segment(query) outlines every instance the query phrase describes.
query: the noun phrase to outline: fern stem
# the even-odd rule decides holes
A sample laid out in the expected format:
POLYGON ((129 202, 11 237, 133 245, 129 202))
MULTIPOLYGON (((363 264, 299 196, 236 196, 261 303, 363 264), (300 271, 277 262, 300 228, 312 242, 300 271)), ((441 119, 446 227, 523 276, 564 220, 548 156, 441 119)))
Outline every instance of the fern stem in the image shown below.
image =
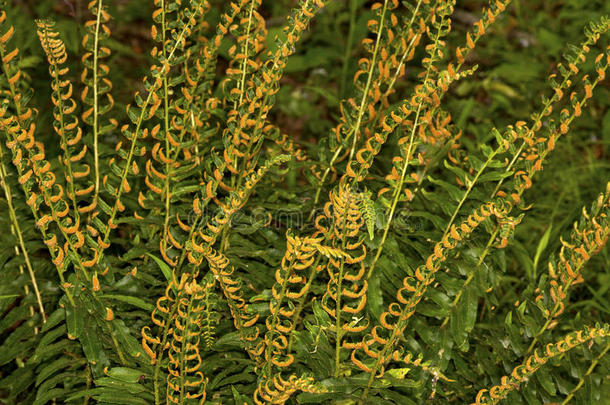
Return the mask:
POLYGON ((44 35, 40 37, 43 48, 47 54, 49 61, 53 70, 52 79, 55 87, 52 92, 57 94, 56 99, 57 105, 55 105, 59 111, 59 133, 62 147, 64 151, 64 156, 62 162, 66 167, 68 174, 68 178, 67 182, 70 190, 69 197, 73 205, 75 219, 78 223, 79 216, 74 184, 74 180, 71 162, 71 157, 66 140, 64 117, 64 100, 60 85, 60 79, 59 64, 53 51, 51 51, 52 47, 49 42, 48 31, 47 27, 43 28, 44 35))
MULTIPOLYGON (((532 128, 537 128, 540 124, 542 118, 551 112, 550 108, 553 103, 560 101, 560 97, 556 91, 552 97, 544 102, 543 109, 538 113, 531 128, 528 131, 528 133, 533 132, 532 128)), ((581 44, 579 54, 575 56, 576 65, 584 60, 585 60, 585 50, 588 50, 590 46, 594 45, 597 41, 596 37, 591 37, 581 44)), ((526 145, 525 141, 523 141, 515 155, 506 168, 505 173, 509 173, 526 145)), ((562 90, 569 86, 571 83, 570 79, 574 73, 571 69, 568 69, 567 73, 564 77, 562 83, 557 87, 562 90)), ((492 194, 493 197, 500 189, 505 177, 502 177, 499 181, 492 194)))
MULTIPOLYGON (((390 83, 387 90, 384 92, 384 96, 388 97, 395 84, 402 69, 402 67, 405 63, 408 56, 417 37, 418 36, 414 36, 405 50, 397 67, 390 83)), ((403 30, 406 32, 408 32, 412 26, 418 13, 418 12, 423 0, 418 0, 416 7, 408 24, 403 30)), ((424 16, 425 22, 429 17, 429 15, 424 16)))
MULTIPOLYGON (((389 213, 387 222, 385 226, 381 241, 366 277, 368 281, 372 275, 377 262, 381 255, 393 219, 398 202, 402 193, 402 188, 404 184, 409 163, 413 150, 415 133, 418 126, 424 99, 422 98, 418 104, 418 105, 409 140, 409 144, 404 158, 404 162, 402 167, 400 180, 397 186, 395 187, 393 199, 389 213)), ((425 77, 423 83, 427 82, 431 73, 434 60, 432 56, 429 64, 428 64, 425 77)), ((442 30, 438 29, 436 35, 433 47, 433 51, 437 48, 442 30)))
MULTIPOLYGON (((481 389, 476 396, 476 404, 496 404, 507 397, 510 392, 519 389, 520 385, 531 379, 536 372, 553 358, 559 356, 563 357, 567 351, 586 343, 590 345, 594 343, 593 339, 600 338, 607 338, 610 334, 610 325, 605 324, 601 326, 589 327, 569 333, 557 342, 548 344, 539 354, 537 350, 523 361, 520 365, 516 366, 511 373, 501 378, 502 384, 494 386, 489 389, 481 389)), ((593 363, 583 378, 590 374, 597 362, 593 363)), ((609 345, 602 352, 604 355, 609 345)))
MULTIPOLYGON (((233 110, 237 111, 240 105, 242 105, 245 91, 246 78, 248 62, 249 58, 248 54, 252 25, 252 19, 254 11, 255 0, 250 0, 250 7, 248 13, 248 22, 246 28, 246 39, 242 49, 242 54, 245 55, 241 63, 240 70, 241 72, 239 81, 237 86, 240 91, 239 100, 235 100, 233 104, 233 110)), ((220 246, 220 252, 224 252, 227 247, 228 239, 228 228, 224 228, 222 234, 220 246)), ((234 188, 236 182, 235 177, 231 177, 231 187, 234 188)), ((242 178, 241 174, 237 183, 237 188, 241 187, 242 178)), ((248 151, 245 155, 245 161, 248 161, 250 145, 248 145, 248 151)), ((237 155, 233 163, 234 167, 237 163, 237 155)), ((267 98, 265 98, 262 105, 266 105, 267 98)), ((260 114, 257 120, 260 119, 260 114)))
MULTIPOLYGON (((530 353, 538 339, 547 329, 557 314, 562 304, 563 300, 558 299, 554 306, 545 323, 536 334, 526 353, 530 353)), ((575 274, 579 274, 587 261, 583 261, 573 270, 575 274)), ((610 228, 606 228, 605 232, 599 235, 601 240, 605 240, 610 234, 610 228)), ((569 278, 566 283, 563 289, 567 291, 574 281, 573 278, 569 278)), ((593 252, 588 252, 586 253, 590 254, 593 252)))
MULTIPOLYGON (((248 170, 248 165, 251 161, 253 156, 257 155, 260 150, 264 137, 257 138, 263 126, 259 127, 258 123, 265 119, 268 112, 268 107, 270 95, 269 91, 265 91, 261 104, 257 108, 258 110, 253 133, 249 138, 247 143, 246 150, 243 156, 243 168, 239 171, 236 189, 240 188, 246 176, 250 173, 252 169, 248 170), (252 139, 257 139, 257 145, 253 145, 252 139), (252 152, 252 146, 254 146, 254 152, 252 152)), ((272 60, 270 71, 275 71, 280 70, 280 61, 287 56, 277 51, 272 60)), ((225 227, 222 234, 220 247, 222 252, 227 248, 229 232, 225 227)), ((298 26, 294 23, 289 32, 285 34, 287 38, 294 38, 298 26)), ((238 134, 243 131, 241 123, 236 130, 238 134)), ((245 91, 241 91, 240 100, 243 100, 242 97, 245 91)), ((233 176, 232 178, 232 186, 235 184, 233 176)))
POLYGON ((279 320, 279 313, 281 309, 281 305, 285 296, 288 282, 290 274, 293 270, 295 262, 292 262, 287 272, 282 283, 279 300, 277 300, 276 306, 276 310, 272 313, 272 317, 271 326, 268 332, 270 336, 268 340, 268 343, 265 348, 265 358, 266 362, 263 371, 263 376, 270 377, 270 371, 272 363, 271 359, 274 335, 276 331, 277 324, 279 320))
MULTIPOLYGON (((0 182, 3 188, 9 211, 9 215, 12 223, 11 230, 17 237, 19 242, 19 246, 22 252, 39 308, 43 323, 46 323, 46 316, 41 296, 33 268, 32 267, 27 249, 26 249, 22 231, 18 221, 15 209, 12 202, 12 194, 7 179, 7 174, 6 169, 2 160, 3 156, 3 150, 0 145, 0 182)), ((17 254, 19 254, 16 245, 15 247, 17 254)), ((26 294, 28 293, 26 284, 26 294)), ((20 266, 20 270, 22 271, 22 266, 20 266)))
MULTIPOLYGON (((383 99, 386 99, 390 96, 403 67, 418 37, 417 35, 414 35, 403 53, 401 59, 387 88, 383 94, 383 99)), ((409 22, 406 27, 401 29, 405 32, 409 32, 417 16, 418 11, 421 5, 423 0, 418 0, 417 5, 409 22)), ((383 116, 382 114, 376 114, 372 128, 377 128, 379 121, 383 116)), ((430 17, 430 13, 423 16, 423 20, 426 25, 430 17)))
MULTIPOLYGON (((299 300, 297 305, 293 319, 293 324, 298 325, 300 321, 300 315, 304 307, 309 290, 312 284, 315 279, 317 274, 316 270, 322 256, 318 255, 315 261, 310 270, 305 288, 306 292, 299 300)), ((292 348, 294 341, 294 334, 290 334, 287 352, 290 355, 292 348)))
POLYGON ((583 377, 580 378, 578 383, 575 387, 560 405, 567 405, 574 396, 577 391, 582 387, 585 381, 585 378, 589 376, 593 371, 599 362, 606 354, 610 349, 610 342, 603 350, 593 361, 583 377))
MULTIPOLYGON (((118 210, 121 195, 124 189, 124 185, 127 175, 128 174, 140 131, 144 122, 144 115, 149 105, 154 91, 156 91, 156 84, 153 84, 143 105, 134 131, 131 137, 131 144, 124 168, 121 173, 121 177, 116 196, 108 223, 109 225, 113 222, 118 210)), ((190 22, 185 25, 176 39, 173 47, 167 59, 171 59, 178 46, 182 41, 183 37, 190 28, 191 20, 188 21, 190 22)), ((111 226, 107 226, 102 239, 105 245, 106 243, 107 245, 109 236, 111 230, 111 226)), ((98 263, 104 248, 99 244, 97 250, 98 257, 97 261, 98 263)))
MULTIPOLYGON (((475 271, 470 272, 467 278, 462 286, 460 290, 452 302, 450 308, 453 308, 457 305, 463 294, 464 290, 470 283, 474 279, 475 271)), ((495 238, 500 228, 496 227, 489 239, 486 246, 477 263, 477 269, 483 263, 484 259, 488 253, 495 238)), ((441 326, 442 329, 449 322, 450 318, 449 316, 446 316, 441 326)))
MULTIPOLYGON (((499 229, 497 227, 488 240, 486 248, 479 259, 478 265, 482 264, 484 259, 490 251, 491 245, 496 236, 499 229)), ((553 316, 551 316, 535 336, 526 353, 531 352, 538 338, 546 329, 551 323, 553 316)), ((468 277, 464 285, 454 300, 452 306, 456 306, 462 294, 462 290, 473 278, 472 272, 468 277)), ((512 160, 514 163, 520 155, 521 150, 525 144, 525 141, 516 153, 512 160)), ((540 159, 544 160, 550 152, 547 148, 541 154, 540 159)), ((591 91, 593 91, 601 79, 597 78, 591 85, 591 91)), ((517 196, 521 197, 525 189, 521 188, 517 191, 517 196)), ((552 313, 555 314, 560 305, 558 301, 554 307, 552 313)), ((584 99, 578 102, 579 106, 582 108, 587 98, 585 97, 584 99)), ((574 118, 573 115, 566 122, 568 126, 574 118)), ((446 317, 442 325, 445 326, 449 320, 446 317)), ((498 190, 497 186, 492 195, 492 196, 496 194, 498 190)), ((571 285, 572 280, 569 280, 567 286, 571 285)), ((583 266, 581 265, 578 270, 583 266)))
POLYGON ((244 95, 246 79, 248 57, 248 53, 250 38, 250 32, 252 25, 252 19, 254 10, 255 0, 250 0, 250 7, 248 17, 248 22, 246 30, 246 41, 243 47, 243 51, 242 52, 245 56, 242 61, 241 66, 241 74, 240 81, 238 85, 240 92, 239 101, 235 100, 234 103, 234 110, 237 110, 238 106, 242 105, 244 95))
MULTIPOLYGON (((86 366, 87 375, 86 376, 86 386, 88 390, 91 386, 92 380, 90 365, 88 363, 86 366)), ((87 405, 89 401, 90 397, 89 395, 86 395, 83 400, 83 405, 87 405)))
MULTIPOLYGON (((21 128, 25 128, 25 122, 22 121, 22 106, 20 102, 21 98, 17 93, 14 83, 10 78, 7 64, 3 62, 2 65, 2 69, 8 84, 9 84, 9 89, 14 105, 16 113, 17 113, 16 118, 21 128)), ((64 287, 65 281, 62 270, 56 266, 62 287, 71 305, 74 306, 74 301, 71 293, 68 289, 64 287)), ((0 59, 5 62, 6 53, 4 47, 0 46, 0 59)), ((39 218, 38 212, 33 209, 31 211, 34 217, 34 220, 37 222, 39 218)), ((40 232, 42 233, 44 240, 48 240, 46 231, 42 228, 40 228, 40 232)), ((0 147, 0 153, 2 153, 1 145, 0 147)))
MULTIPOLYGON (((357 135, 364 113, 364 106, 368 97, 368 93, 372 80, 373 73, 376 65, 376 60, 383 29, 388 0, 385 0, 384 3, 373 54, 368 73, 366 82, 358 112, 358 116, 355 125, 351 127, 346 137, 346 139, 353 134, 352 146, 349 155, 349 161, 351 161, 357 144, 357 135)), ((343 149, 343 145, 339 145, 332 158, 327 169, 325 171, 317 186, 312 210, 310 214, 309 219, 313 217, 315 207, 318 202, 322 187, 335 162, 343 149)))
POLYGON ((177 307, 177 302, 173 306, 164 326, 161 342, 158 347, 160 348, 159 353, 158 359, 156 359, 155 365, 153 373, 153 386, 155 402, 155 405, 161 405, 161 399, 159 395, 159 381, 160 367, 162 362, 164 351, 167 341, 169 328, 171 321, 176 313, 177 307))
MULTIPOLYGON (((336 294, 337 294, 335 314, 335 331, 336 335, 335 350, 335 364, 334 377, 337 378, 339 377, 340 365, 340 359, 341 341, 343 334, 341 323, 341 303, 342 293, 341 293, 343 278, 343 274, 345 262, 345 258, 342 258, 338 277, 336 294)), ((342 245, 342 251, 344 251, 346 243, 345 242, 347 238, 344 238, 342 245)), ((347 218, 347 209, 345 215, 347 218)))
MULTIPOLYGON (((165 209, 163 233, 162 237, 163 243, 163 248, 166 249, 169 230, 170 202, 170 186, 172 166, 169 161, 165 161, 165 168, 164 190, 165 194, 165 209)), ((171 148, 169 141, 169 98, 168 75, 169 72, 164 71, 163 82, 164 121, 164 127, 165 149, 169 155, 171 148)), ((162 20, 161 24, 162 42, 162 53, 165 60, 166 54, 166 17, 165 0, 161 0, 161 7, 162 11, 161 16, 162 20)))
MULTIPOLYGON (((312 208, 308 220, 312 220, 321 192, 322 188, 333 166, 343 149, 343 145, 339 145, 317 186, 312 208)), ((388 97, 392 90, 397 80, 403 65, 415 42, 417 36, 414 36, 409 43, 402 55, 400 62, 388 87, 384 93, 384 97, 388 97)), ((408 24, 404 29, 406 32, 410 29, 414 22, 422 2, 422 0, 418 0, 418 2, 411 18, 408 24)), ((378 121, 378 119, 382 116, 378 113, 375 118, 375 126, 378 121)), ((346 68, 346 64, 344 61, 344 71, 346 68)), ((428 19, 427 15, 424 19, 428 19)))
MULTIPOLYGON (((376 362, 372 370, 369 374, 367 385, 364 390, 359 402, 359 403, 363 405, 369 393, 373 383, 373 381, 379 368, 381 365, 381 360, 376 362)), ((388 342, 393 342, 398 335, 398 328, 402 329, 402 322, 404 321, 399 321, 399 324, 393 329, 388 342)), ((379 359, 384 359, 387 355, 389 349, 393 345, 386 344, 379 355, 379 359)))
POLYGON ((98 143, 99 131, 98 117, 99 113, 99 105, 98 94, 99 90, 98 79, 98 65, 99 31, 101 23, 102 5, 103 0, 99 0, 97 7, 95 32, 94 36, 93 59, 93 135, 94 169, 95 182, 94 197, 94 202, 97 202, 99 195, 99 147, 98 143))
MULTIPOLYGON (((181 269, 183 263, 185 258, 188 251, 187 249, 182 249, 181 252, 179 259, 175 268, 177 272, 181 269)), ((189 231, 189 232, 188 236, 186 240, 191 240, 192 237, 195 230, 199 225, 199 221, 201 218, 201 216, 198 216, 195 220, 189 231)))
POLYGON ((203 329, 204 331, 203 333, 206 347, 211 347, 211 343, 213 338, 214 326, 212 326, 213 321, 212 317, 212 313, 210 295, 210 291, 214 286, 212 281, 211 285, 206 282, 204 287, 205 317, 203 329))
POLYGON ((367 81, 363 92, 363 96, 360 105, 356 122, 354 126, 352 127, 353 137, 348 163, 353 159, 358 139, 358 132, 365 110, 365 106, 368 98, 368 94, 372 81, 374 70, 376 66, 376 61, 385 22, 385 15, 387 10, 388 0, 385 0, 383 6, 379 24, 377 37, 368 74, 367 81))
MULTIPOLYGON (((191 296, 189 300, 187 311, 187 318, 183 321, 185 321, 185 334, 182 338, 181 342, 180 360, 179 358, 180 368, 180 404, 185 403, 185 380, 186 360, 185 355, 188 347, 188 343, 190 322, 190 317, 192 314, 192 309, 193 297, 191 296)), ((176 303, 179 305, 179 302, 176 303)))
POLYGON ((316 193, 314 199, 311 212, 308 218, 308 221, 312 220, 315 213, 316 206, 319 201, 319 198, 321 193, 322 187, 332 168, 334 163, 338 158, 343 149, 343 145, 340 145, 335 152, 330 162, 318 184, 316 189, 316 193))
POLYGON ((104 323, 104 325, 108 328, 108 332, 116 349, 120 362, 123 366, 127 366, 127 362, 114 333, 113 332, 110 323, 110 321, 104 323))
POLYGON ((402 189, 405 179, 409 161, 411 157, 415 130, 416 130, 421 110, 422 104, 420 103, 417 110, 413 128, 411 132, 408 149, 401 172, 401 177, 399 183, 394 192, 394 196, 388 217, 380 243, 375 256, 367 273, 366 279, 369 280, 372 275, 377 262, 381 255, 386 240, 389 233, 390 226, 393 219, 398 202, 402 193, 402 189))
MULTIPOLYGON (((122 170, 120 181, 115 199, 107 226, 104 232, 103 242, 107 243, 110 232, 112 229, 111 225, 113 222, 119 207, 119 202, 124 188, 124 184, 131 164, 140 130, 144 120, 144 115, 152 97, 153 89, 151 89, 148 94, 139 116, 135 131, 131 137, 131 142, 130 149, 128 153, 124 169, 122 170)), ((98 253, 101 254, 103 249, 100 243, 98 246, 98 253)))
POLYGON ((454 211, 451 218, 448 223, 441 239, 443 239, 449 232, 461 208, 483 172, 492 161, 495 156, 502 151, 503 147, 504 146, 500 145, 493 151, 485 162, 477 172, 475 176, 469 185, 458 205, 454 211))

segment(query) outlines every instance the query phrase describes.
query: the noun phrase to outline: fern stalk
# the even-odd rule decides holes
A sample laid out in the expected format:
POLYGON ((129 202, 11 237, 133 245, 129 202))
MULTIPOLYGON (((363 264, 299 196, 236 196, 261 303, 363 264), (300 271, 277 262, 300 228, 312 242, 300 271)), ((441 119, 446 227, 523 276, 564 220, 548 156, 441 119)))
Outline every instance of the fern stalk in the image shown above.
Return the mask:
POLYGON ((94 162, 94 181, 95 185, 94 196, 94 201, 97 201, 99 193, 99 180, 100 176, 99 171, 99 144, 98 146, 99 128, 98 120, 99 116, 99 102, 98 93, 99 85, 98 81, 99 33, 101 22, 103 0, 98 0, 96 17, 93 52, 93 95, 93 130, 94 162))
POLYGON ((566 405, 570 403, 576 393, 584 384, 586 378, 590 376, 601 359, 607 354, 610 349, 610 344, 609 342, 602 351, 592 362, 590 366, 585 373, 579 380, 577 384, 570 392, 566 398, 561 403, 561 405, 566 405))
MULTIPOLYGON (((550 114, 552 110, 552 105, 562 99, 564 93, 571 84, 571 77, 577 73, 573 70, 569 68, 563 76, 563 80, 558 86, 554 88, 554 92, 550 99, 543 100, 543 108, 536 116, 533 123, 526 136, 531 135, 541 126, 542 118, 550 114)), ((610 29, 610 25, 601 25, 601 29, 593 29, 592 35, 589 35, 585 41, 580 44, 579 52, 573 56, 573 64, 577 67, 586 60, 586 55, 589 51, 591 46, 594 46, 602 35, 610 29)), ((527 142, 523 141, 518 150, 505 169, 505 174, 511 171, 527 142)), ((504 180, 502 176, 492 194, 495 195, 500 189, 504 180)), ((554 73, 551 77, 555 77, 554 73)))
POLYGON ((477 172, 473 179, 470 181, 468 186, 463 196, 459 202, 452 215, 446 227, 441 239, 445 237, 449 232, 461 208, 470 194, 478 180, 481 175, 493 160, 497 154, 501 153, 506 149, 505 145, 501 144, 489 155, 487 159, 477 172))
MULTIPOLYGON (((164 185, 165 203, 164 222, 162 240, 162 244, 165 245, 168 237, 169 229, 170 204, 171 190, 172 162, 166 160, 165 165, 165 174, 164 185)), ((164 105, 163 118, 165 145, 165 150, 169 153, 171 149, 169 141, 170 134, 169 115, 169 101, 168 72, 167 70, 163 76, 163 101, 164 105)), ((163 59, 166 60, 166 19, 166 11, 165 0, 161 0, 161 17, 162 51, 163 59)), ((167 248, 166 246, 162 246, 163 250, 167 248)))
POLYGON ((352 128, 350 132, 353 132, 353 136, 352 145, 350 151, 349 160, 351 161, 355 152, 358 139, 358 132, 364 113, 364 107, 366 104, 370 87, 372 82, 373 72, 376 66, 376 61, 385 21, 385 16, 387 9, 389 0, 384 0, 384 2, 381 14, 377 37, 373 53, 367 80, 363 93, 363 95, 358 112, 356 123, 352 128))
MULTIPOLYGON (((481 389, 477 395, 475 401, 472 405, 483 405, 496 404, 507 396, 509 392, 518 389, 521 384, 528 381, 536 371, 552 358, 563 355, 566 352, 578 346, 589 342, 593 343, 592 340, 598 338, 607 338, 610 334, 610 325, 604 324, 603 326, 589 327, 570 333, 560 340, 555 343, 548 344, 540 355, 537 350, 521 364, 513 369, 512 373, 501 378, 501 384, 494 386, 489 389, 481 389)), ((608 346, 607 346, 603 353, 607 352, 608 346)), ((592 371, 590 366, 589 373, 592 371)))
MULTIPOLYGON (((402 194, 402 190, 413 151, 416 129, 418 128, 421 111, 423 107, 424 100, 422 97, 418 104, 412 126, 407 149, 402 167, 400 179, 394 191, 393 200, 391 204, 387 220, 379 246, 369 269, 366 279, 369 280, 381 255, 395 212, 399 199, 402 194)), ((434 63, 442 31, 443 23, 447 15, 443 14, 441 21, 438 27, 433 45, 430 52, 430 61, 427 67, 425 76, 423 82, 424 84, 428 82, 434 63)), ((457 71, 461 66, 458 65, 457 71)))
MULTIPOLYGON (((479 265, 482 264, 485 258, 490 252, 489 248, 497 235, 498 230, 497 227, 488 240, 486 249, 484 251, 481 255, 478 261, 479 265)), ((467 286, 474 277, 474 273, 470 273, 460 291, 453 301, 452 306, 455 307, 461 297, 463 289, 467 286)), ((535 344, 537 337, 550 325, 550 321, 548 319, 546 323, 541 329, 528 349, 529 353, 535 344)), ((578 103, 578 108, 582 108, 588 99, 589 98, 586 94, 578 103)), ((511 161, 516 161, 521 154, 522 149, 525 144, 525 141, 519 149, 511 161)), ((591 85, 591 93, 600 82, 601 81, 599 76, 591 85)), ((542 153, 540 158, 544 160, 550 151, 547 147, 542 153)), ((521 188, 516 191, 517 196, 520 198, 525 191, 525 188, 521 188)), ((572 120, 577 116, 571 115, 565 122, 568 128, 572 120)), ((447 324, 449 318, 445 318, 443 325, 447 324)), ((553 313, 559 309, 557 305, 553 310, 553 313)), ((608 66, 608 62, 603 68, 604 72, 608 66)), ((537 170, 534 170, 530 178, 541 168, 537 170)), ((497 194, 496 190, 493 194, 497 194)))
MULTIPOLYGON (((31 264, 28 251, 26 248, 21 229, 13 203, 12 194, 8 181, 8 175, 3 160, 3 148, 0 144, 0 183, 3 189, 9 210, 9 216, 12 224, 11 228, 11 232, 17 236, 19 243, 19 247, 22 253, 36 298, 43 323, 46 323, 46 316, 43 303, 34 271, 31 264)), ((19 250, 15 245, 16 254, 19 255, 19 250)), ((22 265, 19 271, 23 271, 22 265)), ((28 292, 26 285, 26 296, 28 292)))
MULTIPOLYGON (((365 112, 365 106, 367 102, 370 87, 372 83, 373 74, 376 67, 376 61, 385 22, 385 16, 387 9, 389 0, 384 0, 377 34, 371 62, 367 74, 367 80, 362 95, 355 124, 351 126, 349 131, 346 135, 346 141, 353 133, 352 144, 349 154, 349 160, 350 162, 353 158, 358 139, 358 132, 360 128, 361 122, 365 112)), ((311 219, 314 213, 315 207, 318 201, 320 193, 324 183, 334 164, 340 155, 343 149, 343 143, 337 147, 337 148, 329 164, 317 186, 312 209, 309 219, 311 219)))
MULTIPOLYGON (((342 256, 339 271, 337 278, 337 290, 336 292, 337 296, 335 310, 335 331, 336 335, 335 346, 335 364, 334 377, 338 378, 340 374, 340 368, 341 360, 340 362, 341 341, 344 331, 343 333, 341 322, 341 308, 342 288, 344 273, 345 259, 342 256)), ((341 251, 345 251, 347 240, 347 236, 345 236, 342 241, 341 247, 341 251)), ((348 209, 346 209, 343 220, 345 224, 347 220, 348 209)))
MULTIPOLYGON (((115 226, 113 222, 119 209, 120 198, 124 190, 127 176, 130 169, 138 138, 140 137, 140 132, 144 123, 146 110, 150 104, 153 93, 163 85, 163 83, 158 76, 152 85, 144 102, 137 120, 135 130, 131 135, 131 145, 127 155, 126 162, 120 176, 120 181, 115 198, 115 202, 112 207, 110 217, 107 222, 108 224, 104 231, 102 240, 104 245, 108 245, 108 239, 111 231, 115 226)), ((166 59, 171 59, 185 35, 188 31, 194 19, 189 19, 189 21, 183 28, 178 36, 172 49, 166 59)), ((98 244, 96 251, 97 262, 99 262, 101 256, 104 249, 103 244, 98 244)), ((162 71, 165 71, 166 67, 162 67, 162 71)))
POLYGON ((79 217, 74 184, 74 176, 72 168, 72 157, 66 141, 66 126, 64 120, 64 114, 65 110, 64 101, 66 98, 70 101, 69 94, 64 95, 62 92, 62 86, 60 82, 60 70, 59 66, 65 62, 66 55, 65 50, 57 55, 56 48, 66 47, 60 41, 58 46, 54 37, 58 35, 55 31, 51 30, 49 23, 41 22, 37 23, 39 29, 38 34, 43 48, 48 58, 52 71, 51 75, 53 84, 53 92, 57 94, 54 98, 54 104, 57 108, 59 117, 54 115, 56 120, 58 120, 59 128, 55 130, 60 136, 62 148, 64 151, 64 155, 62 162, 65 166, 67 170, 68 186, 70 190, 69 197, 73 205, 73 210, 75 217, 75 221, 79 222, 79 217))

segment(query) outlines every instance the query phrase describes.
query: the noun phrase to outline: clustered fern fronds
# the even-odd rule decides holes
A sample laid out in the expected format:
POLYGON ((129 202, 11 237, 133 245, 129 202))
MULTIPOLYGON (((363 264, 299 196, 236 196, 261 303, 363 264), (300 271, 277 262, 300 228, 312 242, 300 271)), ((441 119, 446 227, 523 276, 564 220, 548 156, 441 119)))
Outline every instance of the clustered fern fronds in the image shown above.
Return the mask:
POLYGON ((317 145, 308 145, 276 123, 274 110, 289 62, 330 0, 301 0, 272 42, 261 0, 234 0, 216 14, 207 0, 154 0, 151 64, 124 115, 114 107, 111 54, 111 0, 92 0, 88 5, 90 20, 85 23, 80 83, 72 83, 68 51, 52 19, 36 20, 37 33, 49 67, 53 128, 60 150, 58 159, 45 153, 44 130, 35 108, 28 106, 32 93, 27 75, 19 68, 19 50, 10 43, 15 31, 8 21, 5 2, 0 2, 0 133, 0 180, 2 187, 0 226, 8 228, 0 254, 0 337, 0 402, 17 403, 184 404, 205 403, 414 403, 437 399, 443 403, 548 402, 575 398, 587 378, 588 389, 598 395, 610 345, 597 354, 593 345, 610 336, 610 327, 595 313, 569 320, 571 291, 588 277, 584 267, 602 253, 610 235, 610 183, 581 218, 548 261, 548 274, 535 275, 522 292, 501 267, 531 206, 529 191, 557 145, 590 103, 610 64, 610 49, 598 45, 610 28, 608 16, 586 27, 583 44, 570 50, 548 79, 552 94, 530 118, 492 131, 472 149, 442 102, 457 81, 475 78, 479 67, 470 63, 475 48, 509 6, 510 0, 492 0, 455 51, 448 46, 456 0, 384 0, 371 4, 361 56, 334 126, 317 145), (260 208, 287 205, 303 196, 306 223, 281 224, 283 211, 269 211, 242 227, 238 221, 260 208), (418 233, 402 229, 398 223, 403 212, 421 220, 418 233), (549 361, 558 367, 553 379, 544 367, 549 361), (297 185, 286 181, 290 173, 299 179, 297 185), (569 372, 578 382, 564 382, 569 372))
POLYGON ((570 333, 562 339, 555 343, 550 343, 546 346, 541 356, 536 349, 533 355, 529 356, 524 363, 514 368, 510 376, 505 376, 501 378, 501 385, 492 386, 489 390, 483 388, 477 395, 475 404, 495 404, 507 396, 508 392, 518 388, 520 383, 528 380, 537 370, 554 357, 558 356, 575 347, 599 337, 606 337, 609 332, 610 325, 606 324, 601 328, 587 328, 570 333))

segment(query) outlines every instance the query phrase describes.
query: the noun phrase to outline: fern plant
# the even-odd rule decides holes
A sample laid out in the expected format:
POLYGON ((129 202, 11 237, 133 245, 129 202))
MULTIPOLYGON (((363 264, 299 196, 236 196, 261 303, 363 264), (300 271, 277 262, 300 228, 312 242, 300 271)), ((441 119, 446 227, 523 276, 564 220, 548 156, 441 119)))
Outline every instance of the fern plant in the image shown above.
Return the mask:
MULTIPOLYGON (((458 81, 476 80, 480 68, 472 62, 478 45, 510 8, 510 0, 491 0, 456 48, 449 45, 456 0, 379 0, 364 12, 368 19, 351 84, 342 86, 334 128, 311 144, 279 125, 275 111, 291 58, 328 6, 342 7, 329 0, 300 0, 280 30, 271 30, 260 0, 236 0, 219 6, 205 0, 153 0, 150 66, 125 111, 119 111, 114 100, 110 0, 93 0, 88 4, 89 20, 84 24, 80 62, 69 54, 59 29, 51 19, 35 20, 37 35, 48 65, 52 123, 49 128, 31 102, 33 91, 13 38, 18 35, 7 16, 7 3, 1 2, 0 159, 2 246, 0 250, 0 402, 9 404, 84 403, 114 404, 287 403, 383 404, 444 403, 600 403, 608 392, 609 313, 581 308, 583 292, 575 286, 587 283, 598 264, 609 256, 603 251, 610 235, 610 183, 595 185, 601 194, 583 213, 557 251, 548 257, 547 272, 527 274, 507 258, 516 252, 519 228, 536 207, 536 178, 604 82, 610 56, 601 39, 610 29, 608 16, 587 25, 581 46, 572 46, 548 76, 549 89, 529 118, 479 135, 459 130, 444 102, 458 81), (45 141, 59 145, 58 156, 45 152, 45 141), (296 217, 285 218, 283 208, 298 205, 296 217)), ((360 2, 351 0, 350 47, 360 2)))

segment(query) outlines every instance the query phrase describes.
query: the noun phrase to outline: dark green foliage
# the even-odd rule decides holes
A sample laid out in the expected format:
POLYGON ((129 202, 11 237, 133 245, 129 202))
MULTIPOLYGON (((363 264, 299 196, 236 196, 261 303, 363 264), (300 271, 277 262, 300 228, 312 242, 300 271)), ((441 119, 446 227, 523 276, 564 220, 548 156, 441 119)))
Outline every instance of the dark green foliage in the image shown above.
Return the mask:
POLYGON ((605 246, 610 234, 610 71, 610 4, 604 1, 298 0, 156 0, 152 2, 109 0, 69 1, 0 1, 0 186, 0 404, 259 404, 264 403, 395 404, 444 403, 602 404, 610 395, 610 268, 610 253, 605 246))

